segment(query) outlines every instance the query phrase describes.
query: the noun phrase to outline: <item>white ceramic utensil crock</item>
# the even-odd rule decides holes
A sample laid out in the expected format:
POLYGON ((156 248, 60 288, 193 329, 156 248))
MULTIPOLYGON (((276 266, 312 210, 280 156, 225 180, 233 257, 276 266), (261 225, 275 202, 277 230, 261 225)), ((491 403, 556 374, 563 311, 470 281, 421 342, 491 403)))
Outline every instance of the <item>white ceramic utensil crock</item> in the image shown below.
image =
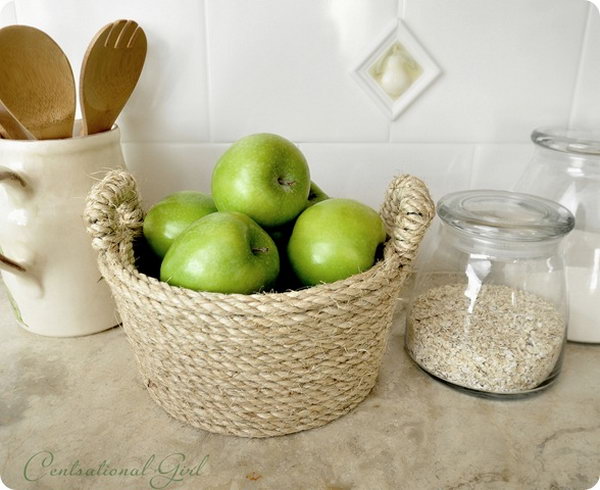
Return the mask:
POLYGON ((91 334, 116 326, 119 321, 109 289, 97 269, 96 254, 93 250, 83 222, 83 213, 86 197, 92 185, 110 169, 124 168, 119 129, 115 127, 110 131, 89 136, 55 140, 24 141, 0 139, 0 270, 18 321, 28 331, 45 336, 66 337, 91 334))

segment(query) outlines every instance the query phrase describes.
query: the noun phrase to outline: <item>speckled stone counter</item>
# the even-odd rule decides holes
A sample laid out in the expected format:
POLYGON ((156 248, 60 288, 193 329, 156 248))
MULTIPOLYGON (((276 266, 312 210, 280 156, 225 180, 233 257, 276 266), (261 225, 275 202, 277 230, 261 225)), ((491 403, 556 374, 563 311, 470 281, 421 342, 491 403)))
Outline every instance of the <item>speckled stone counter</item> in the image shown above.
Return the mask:
POLYGON ((404 353, 401 315, 396 318, 378 383, 368 398, 351 413, 325 427, 288 436, 256 440, 214 435, 185 426, 167 415, 150 398, 137 374, 134 358, 121 328, 82 338, 56 339, 35 336, 15 325, 3 288, 0 294, 1 397, 0 406, 0 476, 7 487, 14 489, 129 489, 158 488, 210 489, 501 489, 589 489, 600 478, 600 346, 568 344, 563 371, 557 384, 538 396, 516 401, 492 401, 466 395, 429 378, 404 353))

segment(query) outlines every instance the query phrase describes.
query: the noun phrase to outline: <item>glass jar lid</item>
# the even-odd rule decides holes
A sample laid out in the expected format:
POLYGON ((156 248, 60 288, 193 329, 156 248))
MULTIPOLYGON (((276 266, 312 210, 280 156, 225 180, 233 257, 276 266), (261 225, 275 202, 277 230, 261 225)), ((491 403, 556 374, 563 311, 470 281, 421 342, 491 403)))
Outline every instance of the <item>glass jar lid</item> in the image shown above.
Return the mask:
POLYGON ((471 190, 448 194, 438 202, 437 214, 447 224, 475 238, 481 239, 520 242, 536 242, 560 238, 572 230, 576 219, 566 207, 552 201, 528 194, 490 190, 471 190))
POLYGON ((600 132, 596 131, 579 129, 555 128, 536 128, 531 135, 531 139, 535 144, 548 149, 562 152, 575 153, 589 155, 596 155, 600 156, 600 132))

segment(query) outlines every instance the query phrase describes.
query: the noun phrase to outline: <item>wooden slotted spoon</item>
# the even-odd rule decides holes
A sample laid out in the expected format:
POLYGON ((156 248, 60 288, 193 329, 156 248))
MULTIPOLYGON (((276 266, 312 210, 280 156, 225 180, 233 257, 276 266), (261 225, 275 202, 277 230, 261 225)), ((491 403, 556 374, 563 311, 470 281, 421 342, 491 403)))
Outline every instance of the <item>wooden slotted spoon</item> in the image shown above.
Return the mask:
POLYGON ((70 64, 64 53, 54 40, 42 31, 32 27, 23 25, 12 25, 0 29, 0 109, 1 123, 9 137, 20 139, 57 139, 71 137, 75 113, 75 84, 70 64))
POLYGON ((82 130, 84 135, 97 133, 110 130, 134 89, 140 76, 144 64, 147 48, 147 41, 143 29, 135 22, 131 20, 118 20, 102 28, 93 39, 84 57, 80 78, 80 96, 83 124, 82 130))

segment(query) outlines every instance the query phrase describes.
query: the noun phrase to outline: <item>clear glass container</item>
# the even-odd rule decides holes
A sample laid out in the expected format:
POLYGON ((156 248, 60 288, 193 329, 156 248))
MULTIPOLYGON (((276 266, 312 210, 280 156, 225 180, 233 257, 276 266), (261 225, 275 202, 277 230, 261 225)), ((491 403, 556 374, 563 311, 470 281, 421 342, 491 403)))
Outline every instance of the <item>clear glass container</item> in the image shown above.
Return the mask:
POLYGON ((538 391, 550 385, 559 375, 566 333, 567 297, 561 241, 574 227, 574 217, 566 208, 552 201, 525 194, 501 191, 477 190, 448 194, 439 201, 437 211, 441 221, 434 243, 422 258, 407 312, 405 343, 408 353, 419 366, 431 375, 450 384, 476 394, 493 397, 518 397, 538 391))
POLYGON ((567 336, 570 341, 600 343, 600 259, 600 132, 547 128, 534 130, 531 137, 535 145, 532 159, 515 188, 516 191, 531 193, 560 203, 571 211, 576 219, 575 230, 565 239, 565 253, 566 275, 569 292, 569 324, 567 336))

